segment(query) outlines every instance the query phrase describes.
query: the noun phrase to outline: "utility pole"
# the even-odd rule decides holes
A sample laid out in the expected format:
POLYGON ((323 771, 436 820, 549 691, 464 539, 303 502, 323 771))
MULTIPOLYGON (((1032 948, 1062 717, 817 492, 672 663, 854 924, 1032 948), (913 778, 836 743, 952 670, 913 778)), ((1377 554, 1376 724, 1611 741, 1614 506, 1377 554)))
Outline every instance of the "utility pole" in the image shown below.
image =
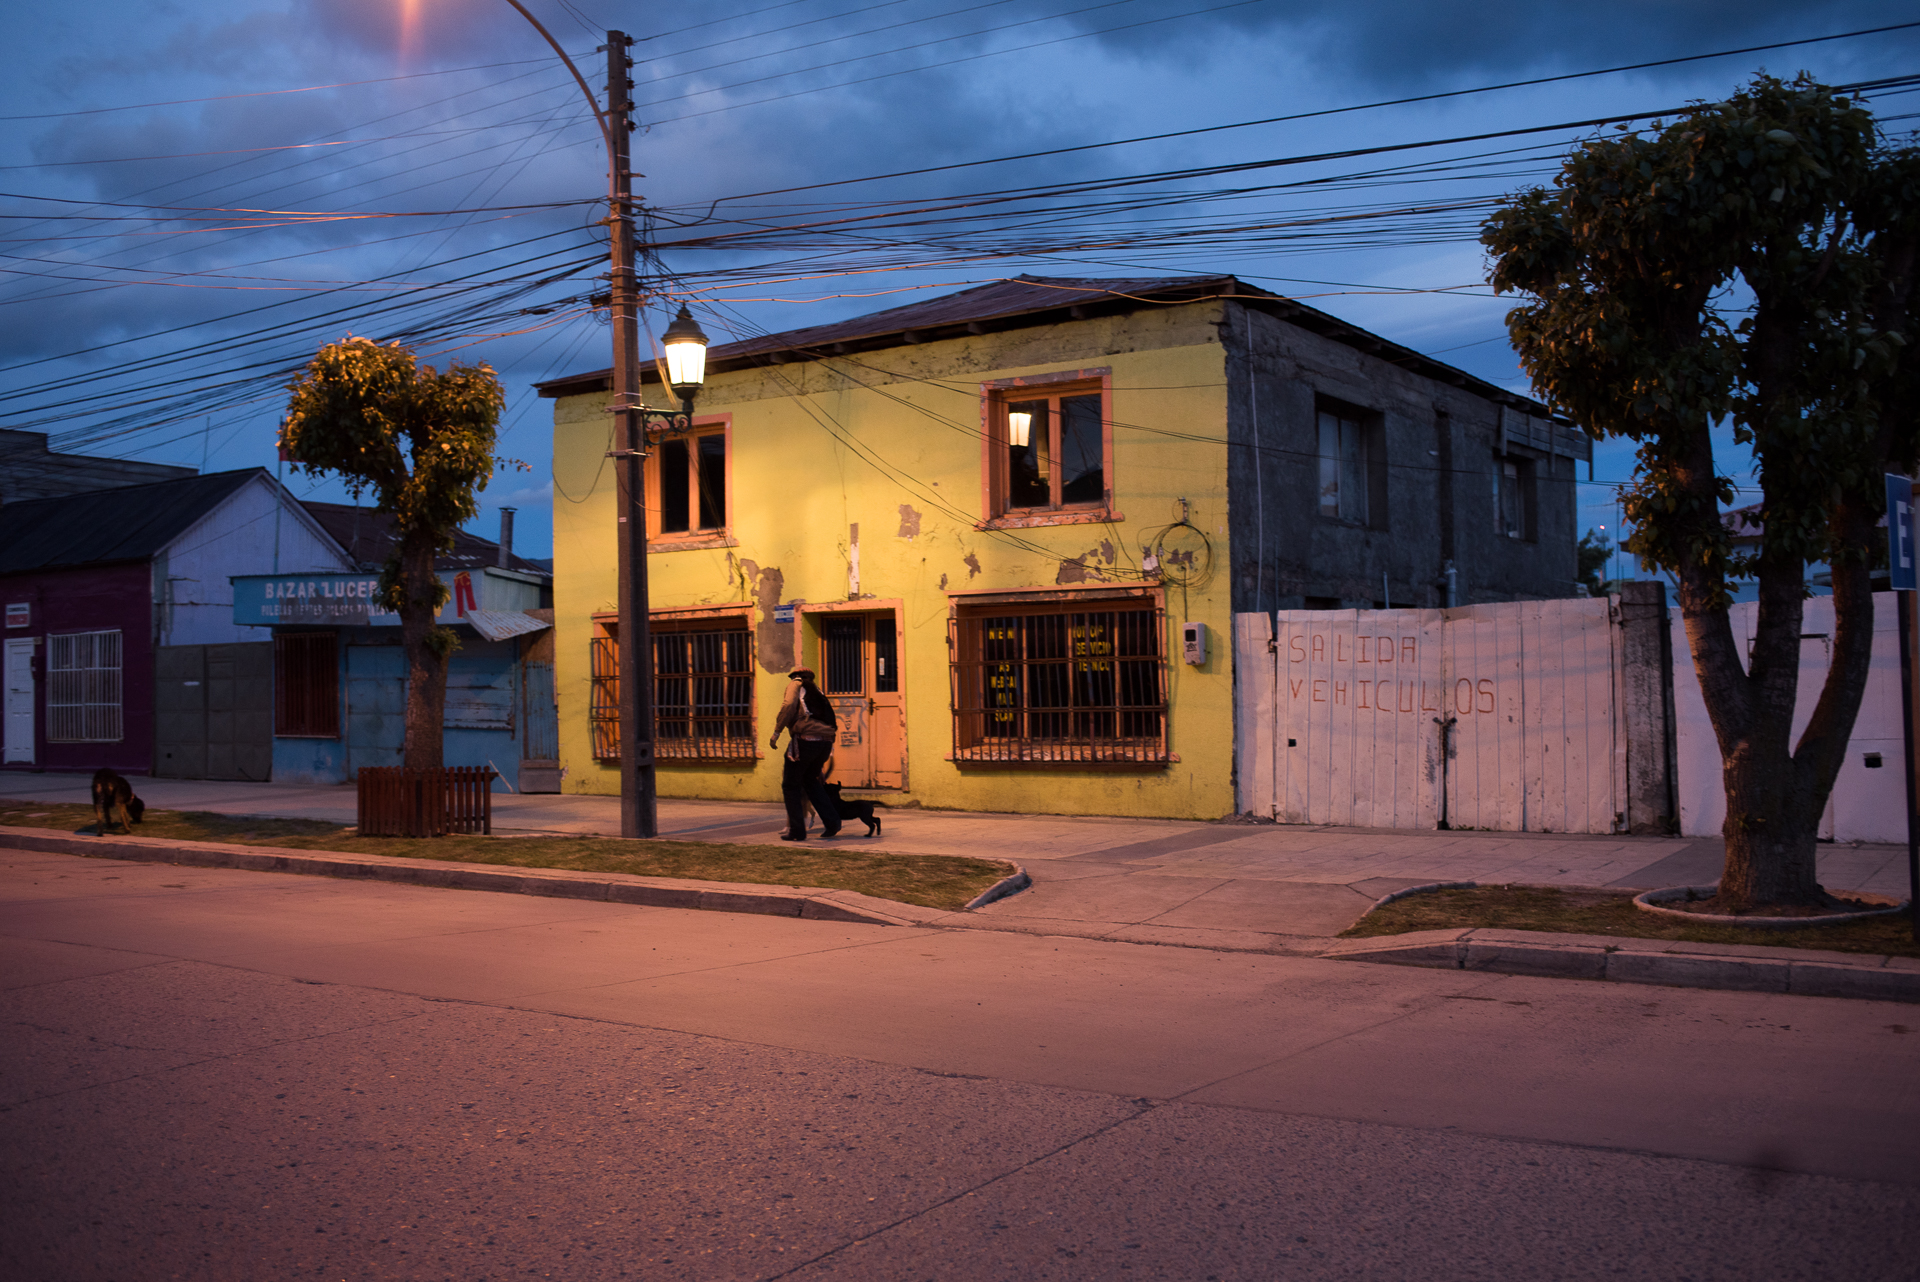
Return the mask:
POLYGON ((621 836, 646 839, 658 835, 654 756, 653 666, 650 640, 644 468, 647 449, 645 418, 641 413, 637 319, 639 296, 636 272, 630 154, 632 38, 621 31, 607 31, 607 124, 610 174, 609 221, 611 248, 610 308, 613 340, 612 384, 617 466, 617 583, 621 801, 621 836))

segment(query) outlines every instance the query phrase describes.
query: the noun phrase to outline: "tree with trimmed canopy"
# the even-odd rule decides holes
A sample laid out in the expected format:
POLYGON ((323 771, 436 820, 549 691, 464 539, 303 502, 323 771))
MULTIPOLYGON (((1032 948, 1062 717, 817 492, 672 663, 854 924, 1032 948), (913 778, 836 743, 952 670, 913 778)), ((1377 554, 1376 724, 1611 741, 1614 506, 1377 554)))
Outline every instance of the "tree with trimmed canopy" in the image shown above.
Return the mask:
POLYGON ((443 766, 443 727, 448 659, 459 644, 453 631, 434 622, 450 593, 435 573, 435 557, 452 548, 454 531, 478 513, 477 497, 493 471, 496 428, 505 398, 495 372, 485 364, 450 363, 444 372, 420 363, 412 350, 399 343, 380 344, 366 338, 350 337, 323 347, 290 386, 291 396, 278 443, 299 473, 341 476, 355 499, 371 491, 376 510, 391 516, 397 541, 380 575, 379 600, 399 615, 408 671, 403 764, 411 769, 443 766))
POLYGON ((1789 82, 1763 75, 1726 101, 1696 105, 1672 121, 1587 142, 1568 155, 1553 183, 1509 198, 1483 228, 1495 289, 1524 300, 1508 314, 1509 333, 1540 394, 1595 435, 1637 441, 1637 466, 1623 505, 1635 531, 1622 547, 1673 577, 1686 636, 1724 763, 1726 862, 1716 905, 1732 912, 1832 903, 1816 877, 1819 821, 1841 766, 1867 681, 1874 626, 1870 571, 1884 508, 1884 471, 1912 472, 1916 452, 1913 290, 1920 237, 1920 152, 1887 146, 1866 108, 1803 76, 1789 82), (1801 735, 1792 739, 1808 562, 1830 563, 1836 624, 1827 676, 1801 735), (1712 429, 1723 422, 1752 453, 1762 496, 1758 549, 1736 552, 1722 517, 1734 489, 1715 459, 1712 429), (1746 656, 1730 625, 1730 580, 1758 578, 1757 632, 1746 656))

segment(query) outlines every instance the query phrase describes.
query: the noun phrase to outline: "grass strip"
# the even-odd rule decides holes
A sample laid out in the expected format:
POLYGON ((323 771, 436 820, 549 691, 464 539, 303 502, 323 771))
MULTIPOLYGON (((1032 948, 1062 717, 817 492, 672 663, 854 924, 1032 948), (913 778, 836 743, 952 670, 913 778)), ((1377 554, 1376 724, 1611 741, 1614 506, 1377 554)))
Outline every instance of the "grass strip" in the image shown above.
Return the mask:
MULTIPOLYGON (((1007 862, 943 855, 912 855, 873 850, 853 843, 756 845, 595 837, 449 836, 425 839, 359 837, 352 827, 316 820, 226 816, 207 812, 150 810, 132 832, 142 837, 365 854, 586 872, 846 890, 929 908, 957 910, 1014 870, 1007 862)), ((93 831, 94 815, 89 805, 11 801, 0 804, 0 825, 93 831)))
POLYGON ((1770 929, 1687 923, 1645 912, 1630 903, 1634 892, 1511 885, 1441 890, 1410 896, 1372 911, 1341 934, 1347 938, 1386 936, 1422 930, 1466 928, 1495 928, 1738 945, 1777 946, 1920 958, 1908 917, 1901 915, 1823 926, 1770 929))

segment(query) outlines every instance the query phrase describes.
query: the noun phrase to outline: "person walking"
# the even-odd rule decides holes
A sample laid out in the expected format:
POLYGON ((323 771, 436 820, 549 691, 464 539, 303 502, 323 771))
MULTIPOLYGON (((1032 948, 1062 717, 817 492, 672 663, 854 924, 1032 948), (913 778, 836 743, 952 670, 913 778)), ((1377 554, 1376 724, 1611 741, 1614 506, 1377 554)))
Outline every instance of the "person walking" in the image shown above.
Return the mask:
POLYGON ((830 700, 818 689, 814 672, 803 668, 790 673, 790 682, 777 717, 770 747, 778 749, 781 731, 789 732, 789 744, 783 767, 782 792, 787 814, 787 829, 780 838, 787 841, 806 841, 807 835, 803 801, 809 802, 822 821, 822 839, 837 837, 842 822, 822 779, 822 768, 831 756, 838 723, 830 700))

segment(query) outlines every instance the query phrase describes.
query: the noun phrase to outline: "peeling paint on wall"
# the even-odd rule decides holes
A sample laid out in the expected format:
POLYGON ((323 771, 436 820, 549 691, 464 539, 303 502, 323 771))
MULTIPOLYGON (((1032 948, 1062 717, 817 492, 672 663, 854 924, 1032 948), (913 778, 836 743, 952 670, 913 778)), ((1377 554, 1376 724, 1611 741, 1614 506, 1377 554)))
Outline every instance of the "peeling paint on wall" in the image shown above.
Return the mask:
POLYGON ((752 560, 742 560, 740 564, 753 592, 755 602, 759 609, 759 620, 756 626, 756 648, 760 664, 766 672, 783 674, 795 668, 792 625, 777 623, 774 615, 775 607, 779 605, 784 588, 784 573, 778 568, 773 567, 763 570, 752 560))
POLYGON ((940 577, 938 586, 940 590, 944 592, 948 586, 949 580, 947 575, 943 573, 940 577))
POLYGON ((981 567, 976 554, 969 552, 962 562, 969 568, 968 576, 969 580, 981 573, 981 567))
POLYGON ((922 515, 909 504, 898 505, 900 520, 898 536, 910 540, 918 536, 921 530, 922 515))
POLYGON ((1085 554, 1080 557, 1061 561, 1058 570, 1055 581, 1056 584, 1069 584, 1086 582, 1088 575, 1085 554))

